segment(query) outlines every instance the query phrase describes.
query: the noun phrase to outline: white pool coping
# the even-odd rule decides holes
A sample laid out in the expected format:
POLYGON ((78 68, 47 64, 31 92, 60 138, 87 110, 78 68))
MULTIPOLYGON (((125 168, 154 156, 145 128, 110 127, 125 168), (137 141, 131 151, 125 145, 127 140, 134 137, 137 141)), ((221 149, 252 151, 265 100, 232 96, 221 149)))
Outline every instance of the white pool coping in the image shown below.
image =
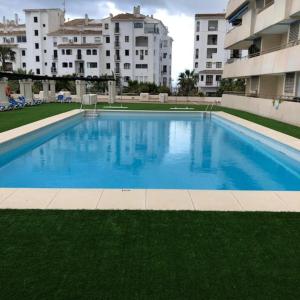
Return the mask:
MULTIPOLYGON (((194 190, 159 190, 137 189, 124 190, 120 189, 34 189, 12 188, 0 188, 0 209, 15 209, 82 210, 149 210, 194 211, 234 211, 239 212, 252 211, 275 212, 300 212, 300 191, 292 192, 270 191, 240 191, 194 190)), ((290 136, 240 118, 223 112, 213 112, 217 115, 227 120, 238 124, 300 151, 300 140, 290 136)), ((61 114, 14 129, 0 134, 0 144, 22 136, 63 120, 81 114, 82 110, 74 110, 61 114)), ((129 112, 142 112, 134 110, 129 112)), ((190 111, 185 113, 198 113, 190 111)), ((108 112, 108 110, 103 110, 103 112, 108 112)), ((183 113, 171 111, 174 113, 183 113)))

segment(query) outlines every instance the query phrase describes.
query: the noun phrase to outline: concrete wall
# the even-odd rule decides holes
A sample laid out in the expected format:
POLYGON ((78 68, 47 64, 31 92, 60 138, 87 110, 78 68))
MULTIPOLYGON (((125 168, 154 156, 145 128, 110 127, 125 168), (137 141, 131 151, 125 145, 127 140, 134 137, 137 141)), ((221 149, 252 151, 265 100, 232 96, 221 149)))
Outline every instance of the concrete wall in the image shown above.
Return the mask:
POLYGON ((292 102, 285 101, 280 104, 278 108, 273 104, 273 100, 268 99, 254 98, 242 96, 230 95, 223 95, 222 102, 222 106, 236 109, 245 111, 266 117, 274 119, 280 121, 298 126, 300 126, 300 103, 292 102))

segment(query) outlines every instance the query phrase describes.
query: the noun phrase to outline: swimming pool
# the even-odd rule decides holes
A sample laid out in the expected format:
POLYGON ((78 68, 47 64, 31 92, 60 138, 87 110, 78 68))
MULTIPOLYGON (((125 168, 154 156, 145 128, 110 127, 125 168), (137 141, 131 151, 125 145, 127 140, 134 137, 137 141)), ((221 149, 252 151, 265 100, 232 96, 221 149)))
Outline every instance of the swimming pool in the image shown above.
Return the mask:
MULTIPOLYGON (((0 152, 0 187, 45 188, 115 188, 132 189, 136 188, 157 189, 194 189, 217 190, 263 190, 296 191, 300 190, 300 161, 284 154, 272 147, 273 142, 253 132, 245 133, 242 128, 217 116, 211 116, 200 113, 154 113, 106 112, 97 117, 79 117, 68 121, 63 126, 49 127, 46 133, 18 146, 15 150, 5 154, 0 152)), ((295 156, 300 158, 300 154, 295 151, 295 156)))

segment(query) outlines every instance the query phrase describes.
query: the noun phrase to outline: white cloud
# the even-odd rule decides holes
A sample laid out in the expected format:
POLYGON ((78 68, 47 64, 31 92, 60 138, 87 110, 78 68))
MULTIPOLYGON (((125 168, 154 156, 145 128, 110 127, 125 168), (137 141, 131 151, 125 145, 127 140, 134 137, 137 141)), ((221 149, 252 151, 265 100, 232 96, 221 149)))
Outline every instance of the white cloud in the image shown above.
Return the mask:
POLYGON ((172 65, 173 69, 172 76, 175 81, 177 80, 179 73, 187 69, 192 69, 193 65, 193 59, 194 37, 194 17, 183 14, 170 15, 167 10, 163 9, 159 9, 154 13, 155 18, 159 19, 169 28, 170 36, 174 39, 173 48, 173 54, 172 65))

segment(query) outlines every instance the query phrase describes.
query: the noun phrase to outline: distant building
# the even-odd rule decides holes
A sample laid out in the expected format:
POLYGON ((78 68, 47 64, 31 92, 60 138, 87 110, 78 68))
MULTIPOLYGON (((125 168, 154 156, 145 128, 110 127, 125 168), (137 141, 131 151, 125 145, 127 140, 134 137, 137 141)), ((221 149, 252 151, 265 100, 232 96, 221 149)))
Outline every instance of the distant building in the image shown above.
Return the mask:
POLYGON ((282 97, 288 100, 295 100, 300 97, 300 0, 232 0, 228 4, 226 18, 230 23, 231 27, 226 36, 225 43, 225 48, 231 51, 231 58, 225 66, 224 73, 224 78, 242 78, 246 80, 246 96, 271 99, 278 99, 282 97), (241 50, 246 50, 246 55, 241 55, 241 50))
POLYGON ((195 21, 194 44, 194 69, 197 74, 199 74, 199 78, 198 87, 200 91, 206 94, 214 94, 218 89, 222 77, 224 64, 227 59, 229 54, 228 51, 224 50, 224 41, 227 29, 227 22, 225 19, 225 14, 219 13, 214 14, 195 14, 195 21))
POLYGON ((172 45, 173 39, 169 36, 167 27, 160 20, 141 14, 139 6, 134 8, 133 13, 120 14, 116 16, 111 15, 107 18, 100 20, 89 19, 88 15, 81 19, 65 21, 64 11, 60 9, 25 9, 25 24, 19 25, 18 20, 10 21, 4 20, 0 27, 0 45, 10 45, 16 53, 16 62, 7 62, 7 67, 12 70, 20 68, 28 71, 32 70, 35 74, 50 75, 69 75, 76 74, 82 76, 116 75, 121 85, 126 85, 129 80, 136 80, 140 82, 150 82, 171 87, 172 45))

